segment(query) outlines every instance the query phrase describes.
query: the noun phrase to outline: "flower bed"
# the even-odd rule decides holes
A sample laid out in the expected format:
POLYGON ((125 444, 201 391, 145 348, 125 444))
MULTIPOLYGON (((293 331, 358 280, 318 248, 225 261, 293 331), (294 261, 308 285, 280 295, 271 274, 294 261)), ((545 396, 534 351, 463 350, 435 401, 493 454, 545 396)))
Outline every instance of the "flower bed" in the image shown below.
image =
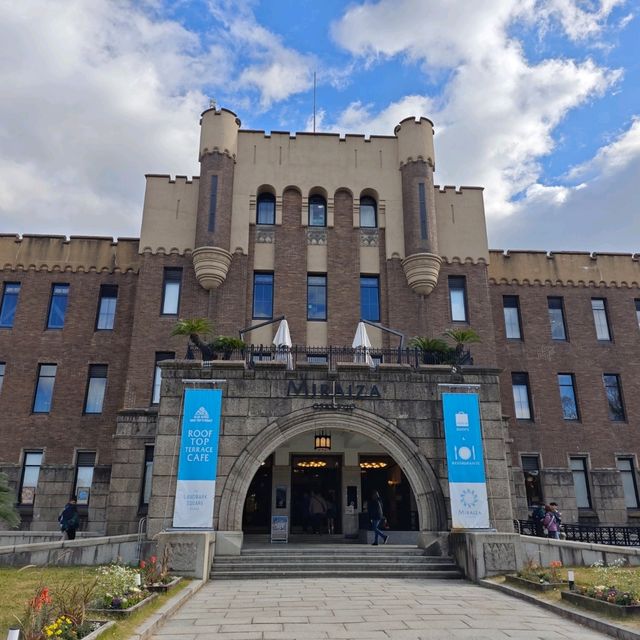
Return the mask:
POLYGON ((615 592, 620 594, 619 600, 623 602, 630 599, 628 594, 624 595, 614 589, 604 593, 610 593, 613 602, 606 599, 597 598, 587 594, 589 589, 594 589, 594 587, 580 589, 584 592, 577 591, 563 591, 561 594, 562 599, 578 606, 598 613, 602 613, 618 617, 625 617, 636 616, 640 614, 640 604, 616 604, 615 597, 611 592, 615 592))
POLYGON ((151 600, 149 591, 141 587, 142 579, 140 573, 135 569, 121 565, 115 564, 99 568, 97 581, 90 610, 94 612, 122 615, 127 615, 143 606, 151 600))
POLYGON ((151 584, 146 585, 146 589, 151 592, 165 592, 177 585, 183 578, 179 576, 169 576, 169 580, 166 582, 162 582, 151 584))
POLYGON ((506 582, 519 586, 542 592, 551 591, 556 589, 560 589, 567 586, 567 583, 562 581, 556 582, 545 582, 544 580, 540 579, 536 581, 517 576, 507 575, 505 577, 506 582))
POLYGON ((530 559, 524 566, 522 570, 518 572, 517 576, 506 576, 507 581, 540 591, 546 591, 561 587, 563 584, 561 573, 562 564, 559 560, 550 562, 549 567, 545 567, 538 564, 530 559))
MULTIPOLYGON (((144 598, 139 600, 134 604, 124 607, 120 606, 116 608, 115 607, 105 608, 91 608, 89 611, 96 614, 107 615, 118 618, 126 618, 153 601, 158 595, 157 593, 146 593, 144 598)), ((124 600, 126 601, 121 601, 121 604, 126 604, 130 601, 124 600)))

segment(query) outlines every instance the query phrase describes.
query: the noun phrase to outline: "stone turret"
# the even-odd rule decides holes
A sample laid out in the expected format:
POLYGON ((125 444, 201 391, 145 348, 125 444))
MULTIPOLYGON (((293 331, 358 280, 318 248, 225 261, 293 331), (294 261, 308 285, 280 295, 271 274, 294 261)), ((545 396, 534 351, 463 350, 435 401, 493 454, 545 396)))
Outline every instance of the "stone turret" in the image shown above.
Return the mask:
POLYGON ((202 113, 199 158, 201 167, 200 174, 196 230, 193 257, 195 273, 199 283, 206 289, 216 288, 225 280, 231 262, 230 243, 232 215, 232 200, 234 172, 238 143, 238 131, 241 123, 234 113, 226 109, 218 109, 212 108, 202 113))
POLYGON ((437 283, 441 260, 438 251, 433 173, 435 167, 433 137, 433 123, 424 117, 417 120, 413 117, 402 120, 396 127, 394 132, 398 140, 398 157, 401 175, 405 250, 405 258, 402 263, 406 278, 413 291, 420 295, 428 295, 437 283))

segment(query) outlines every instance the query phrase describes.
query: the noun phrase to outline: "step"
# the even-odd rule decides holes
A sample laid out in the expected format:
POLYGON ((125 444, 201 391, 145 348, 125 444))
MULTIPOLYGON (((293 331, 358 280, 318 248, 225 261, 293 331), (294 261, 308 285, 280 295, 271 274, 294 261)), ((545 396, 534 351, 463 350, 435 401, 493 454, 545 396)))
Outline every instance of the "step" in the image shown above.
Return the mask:
POLYGON ((249 568, 259 570, 277 570, 281 569, 286 570, 294 569, 325 570, 349 570, 364 569, 371 570, 378 569, 388 571, 425 571, 448 570, 457 570, 456 564, 450 563, 442 563, 430 565, 426 565, 421 563, 387 563, 383 562, 369 563, 351 562, 329 563, 307 563, 303 562, 289 563, 276 562, 254 563, 232 562, 224 563, 220 563, 216 561, 213 565, 213 570, 229 570, 240 569, 241 570, 249 568))
POLYGON ((365 556, 324 556, 320 555, 308 556, 274 556, 270 555, 260 556, 216 556, 214 562, 218 564, 240 563, 251 564, 282 564, 295 563, 316 564, 337 564, 350 563, 373 564, 381 563, 390 564, 411 564, 421 566, 429 566, 439 564, 453 564, 452 559, 440 557, 423 557, 389 556, 381 554, 377 557, 365 556))
POLYGON ((325 571, 309 569, 305 570, 290 570, 281 569, 270 571, 247 570, 243 571, 214 571, 210 574, 210 578, 215 580, 230 579, 304 578, 407 578, 440 580, 445 579, 459 579, 463 577, 461 571, 418 571, 414 572, 402 571, 381 571, 377 569, 371 570, 354 570, 350 571, 338 569, 325 571))

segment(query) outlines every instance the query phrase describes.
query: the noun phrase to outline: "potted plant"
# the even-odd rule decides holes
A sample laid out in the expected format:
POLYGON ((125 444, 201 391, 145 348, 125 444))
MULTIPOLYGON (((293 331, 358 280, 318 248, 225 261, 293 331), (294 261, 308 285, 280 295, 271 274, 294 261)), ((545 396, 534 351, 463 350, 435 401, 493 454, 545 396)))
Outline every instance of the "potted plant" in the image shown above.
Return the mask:
POLYGON ((233 351, 241 351, 245 349, 247 345, 241 339, 229 336, 218 336, 209 346, 215 354, 220 354, 224 360, 230 360, 233 351))
POLYGON ((447 360, 447 356, 452 350, 446 342, 439 338, 431 338, 416 336, 411 339, 409 343, 409 347, 416 349, 421 352, 423 364, 441 364, 447 360))
POLYGON ((206 318, 192 318, 190 319, 181 319, 177 321, 171 333, 172 336, 187 336, 189 340, 186 357, 186 359, 193 359, 193 354, 191 348, 192 344, 200 351, 203 360, 212 360, 212 351, 210 345, 205 342, 203 338, 213 333, 213 327, 211 321, 206 318))
POLYGON ((455 364, 473 364, 469 351, 465 351, 465 345, 481 342, 481 338, 476 331, 470 328, 466 329, 458 329, 450 328, 445 331, 443 335, 452 340, 455 344, 454 348, 455 364))

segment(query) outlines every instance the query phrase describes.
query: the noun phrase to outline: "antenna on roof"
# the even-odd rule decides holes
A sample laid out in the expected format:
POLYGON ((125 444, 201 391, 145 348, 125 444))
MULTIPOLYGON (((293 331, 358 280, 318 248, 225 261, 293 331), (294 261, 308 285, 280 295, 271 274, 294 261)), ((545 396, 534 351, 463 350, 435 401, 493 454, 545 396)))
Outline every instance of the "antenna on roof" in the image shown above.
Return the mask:
POLYGON ((317 132, 316 131, 316 73, 314 70, 313 79, 313 133, 317 132))

